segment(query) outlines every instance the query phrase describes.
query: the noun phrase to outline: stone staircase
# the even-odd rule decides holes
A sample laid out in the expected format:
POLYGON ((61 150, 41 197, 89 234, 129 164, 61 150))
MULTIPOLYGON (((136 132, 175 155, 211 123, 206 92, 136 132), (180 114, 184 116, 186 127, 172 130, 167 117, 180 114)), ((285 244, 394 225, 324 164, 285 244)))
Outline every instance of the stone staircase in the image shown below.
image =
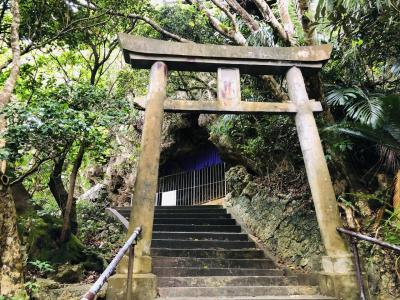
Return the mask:
MULTIPOLYGON (((177 207, 156 207, 154 220, 152 248, 153 266, 153 273, 158 276, 158 289, 160 300, 214 300, 221 299, 242 300, 293 299, 310 300, 335 299, 319 295, 319 289, 313 282, 308 280, 303 276, 291 275, 286 271, 277 267, 271 259, 265 256, 264 252, 256 247, 255 243, 251 241, 246 233, 242 233, 241 228, 222 206, 179 206, 177 207)), ((124 217, 129 218, 129 209, 117 209, 124 217)))

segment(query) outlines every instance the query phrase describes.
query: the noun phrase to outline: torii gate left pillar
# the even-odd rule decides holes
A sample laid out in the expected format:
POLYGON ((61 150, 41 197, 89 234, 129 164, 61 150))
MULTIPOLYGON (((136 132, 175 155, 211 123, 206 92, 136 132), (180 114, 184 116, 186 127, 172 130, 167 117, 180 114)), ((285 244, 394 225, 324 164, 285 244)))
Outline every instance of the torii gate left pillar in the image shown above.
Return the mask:
MULTIPOLYGON (((322 110, 320 103, 308 99, 302 73, 312 74, 318 71, 329 58, 331 47, 327 46, 288 48, 258 48, 189 44, 174 43, 135 37, 120 33, 119 39, 124 52, 125 60, 137 68, 151 68, 149 92, 146 98, 135 99, 136 104, 146 109, 142 140, 142 144, 133 199, 129 232, 139 225, 143 226, 143 235, 136 247, 133 271, 133 299, 145 300, 154 299, 156 292, 156 278, 151 272, 151 259, 150 252, 160 149, 163 111, 209 113, 295 113, 296 125, 319 226, 326 254, 322 261, 322 271, 320 275, 320 285, 322 293, 344 299, 357 299, 357 287, 354 276, 352 260, 346 244, 336 230, 341 224, 336 200, 313 113, 322 110), (165 90, 167 78, 166 65, 173 70, 203 71, 208 72, 218 70, 219 101, 199 101, 165 100, 165 90), (261 102, 255 103, 240 101, 239 72, 250 74, 277 74, 286 75, 290 102, 282 103, 261 102), (225 93, 226 88, 230 93, 225 93)), ((110 278, 107 299, 124 299, 126 288, 126 274, 118 274, 110 278)), ((119 269, 127 272, 123 265, 119 269)))

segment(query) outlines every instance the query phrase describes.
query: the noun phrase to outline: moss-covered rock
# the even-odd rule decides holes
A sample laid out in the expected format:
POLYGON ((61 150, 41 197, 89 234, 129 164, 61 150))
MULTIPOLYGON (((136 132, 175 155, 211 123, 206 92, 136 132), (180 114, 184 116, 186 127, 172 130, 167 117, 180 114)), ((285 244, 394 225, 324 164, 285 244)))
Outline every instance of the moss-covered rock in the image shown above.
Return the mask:
POLYGON ((27 258, 30 261, 37 260, 42 261, 46 261, 54 265, 59 265, 68 263, 75 264, 81 264, 87 270, 100 271, 104 269, 106 262, 92 251, 88 251, 79 239, 74 235, 67 241, 63 243, 59 243, 59 239, 61 228, 61 220, 56 217, 47 215, 39 217, 32 212, 28 214, 21 217, 20 230, 26 248, 27 258))
POLYGON ((84 269, 82 265, 80 264, 73 265, 69 264, 65 264, 60 266, 57 271, 53 276, 52 278, 56 281, 62 283, 77 283, 81 281, 84 275, 84 269))

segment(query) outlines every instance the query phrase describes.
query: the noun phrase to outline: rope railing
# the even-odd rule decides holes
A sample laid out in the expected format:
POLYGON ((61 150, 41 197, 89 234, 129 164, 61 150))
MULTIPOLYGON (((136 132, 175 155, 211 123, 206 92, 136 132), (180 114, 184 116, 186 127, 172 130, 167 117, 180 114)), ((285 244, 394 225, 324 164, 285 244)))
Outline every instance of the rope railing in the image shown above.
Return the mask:
POLYGON ((366 300, 366 294, 365 289, 363 284, 361 267, 358 249, 357 244, 358 240, 363 240, 375 244, 384 248, 396 251, 400 253, 400 247, 380 240, 345 228, 337 228, 337 231, 346 235, 350 236, 351 247, 355 261, 356 276, 360 292, 360 300, 366 300))
MULTIPOLYGON (((99 291, 105 283, 115 270, 118 264, 124 256, 127 251, 131 249, 129 257, 132 258, 133 256, 134 247, 133 246, 140 234, 142 230, 141 225, 134 230, 134 231, 127 241, 125 243, 111 262, 96 281, 85 295, 80 300, 93 300, 99 291)), ((131 274, 128 274, 128 281, 129 279, 131 274)), ((129 281, 127 286, 130 286, 129 281)))

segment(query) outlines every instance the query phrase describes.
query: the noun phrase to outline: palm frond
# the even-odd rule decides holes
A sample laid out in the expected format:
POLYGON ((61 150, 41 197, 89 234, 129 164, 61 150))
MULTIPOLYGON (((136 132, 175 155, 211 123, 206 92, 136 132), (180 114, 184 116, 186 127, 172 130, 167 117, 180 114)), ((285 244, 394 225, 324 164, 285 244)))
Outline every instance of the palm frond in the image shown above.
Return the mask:
POLYGON ((332 88, 328 93, 326 97, 326 102, 331 106, 343 106, 347 104, 350 101, 359 97, 359 88, 355 87, 352 87, 348 88, 332 88))
POLYGON ((354 87, 338 88, 336 87, 331 89, 328 93, 326 98, 327 104, 333 106, 341 106, 345 111, 348 117, 363 124, 369 125, 375 127, 376 127, 382 117, 383 110, 382 107, 382 103, 380 99, 380 95, 368 95, 360 88, 356 86, 352 86, 354 87))
POLYGON ((359 121, 363 124, 365 124, 376 127, 376 125, 382 117, 382 109, 381 102, 379 97, 373 96, 368 97, 365 93, 364 96, 360 98, 357 98, 357 101, 353 101, 353 103, 345 106, 346 111, 348 116, 354 120, 359 121))
POLYGON ((341 123, 339 124, 333 125, 326 128, 323 130, 329 131, 346 134, 355 137, 363 139, 368 140, 381 146, 386 147, 396 152, 396 153, 400 153, 400 144, 393 136, 383 129, 375 129, 369 126, 361 124, 353 123, 341 123))

